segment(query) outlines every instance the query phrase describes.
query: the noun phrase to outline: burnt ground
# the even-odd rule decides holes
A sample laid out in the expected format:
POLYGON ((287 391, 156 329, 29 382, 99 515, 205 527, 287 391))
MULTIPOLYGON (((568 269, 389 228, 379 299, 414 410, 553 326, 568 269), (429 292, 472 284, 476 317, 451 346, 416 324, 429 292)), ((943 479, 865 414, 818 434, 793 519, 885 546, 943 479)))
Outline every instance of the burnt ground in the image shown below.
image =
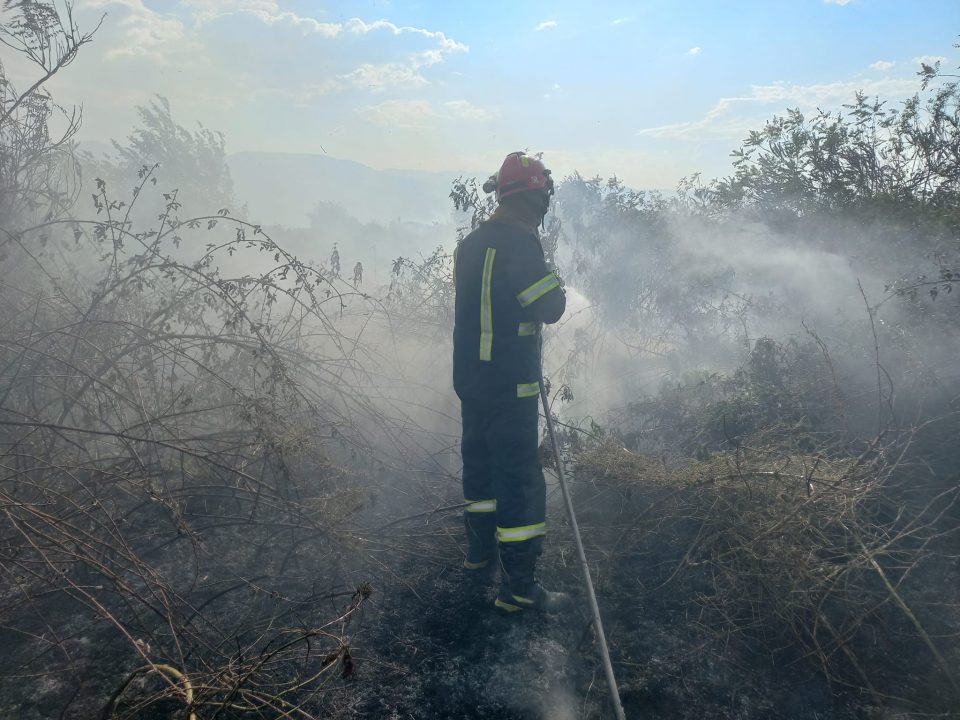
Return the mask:
MULTIPOLYGON (((590 623, 586 620, 586 596, 572 567, 555 574, 552 586, 573 593, 585 612, 566 615, 503 617, 493 609, 494 587, 478 589, 455 570, 436 570, 416 591, 392 588, 367 620, 367 629, 353 637, 358 646, 358 701, 352 712, 354 717, 403 718, 461 718, 527 720, 613 717, 590 623)), ((600 601, 625 710, 628 718, 807 718, 819 720, 866 717, 855 699, 834 694, 823 678, 739 654, 701 636, 674 607, 639 603, 623 596, 604 595, 600 601)))
MULTIPOLYGON (((465 580, 462 571, 462 528, 458 511, 440 512, 416 518, 418 503, 380 496, 367 521, 388 519, 388 531, 352 534, 346 547, 319 557, 314 551, 289 556, 283 569, 290 574, 287 594, 297 602, 286 616, 305 626, 335 617, 354 587, 369 583, 373 594, 343 631, 352 654, 306 709, 316 718, 555 720, 613 718, 571 537, 554 487, 551 492, 550 534, 540 570, 546 586, 573 593, 581 610, 563 615, 503 617, 492 607, 497 585, 465 580), (393 523, 407 513, 415 520, 393 523), (330 587, 344 591, 331 600, 330 587)), ((682 522, 668 522, 642 542, 642 555, 617 555, 617 539, 624 531, 610 519, 625 511, 617 497, 586 493, 579 498, 578 511, 627 718, 730 719, 886 720, 951 716, 912 713, 892 702, 876 709, 867 694, 828 681, 808 656, 771 636, 735 640, 715 632, 698 612, 697 593, 706 589, 707 579, 689 575, 680 583, 668 583, 697 529, 682 522)), ((17 622, 22 633, 42 637, 51 623, 60 631, 74 661, 41 657, 29 667, 36 670, 62 662, 63 675, 3 684, 0 696, 0 718, 99 718, 106 698, 139 660, 111 625, 66 605, 48 607, 43 620, 22 616, 17 622)), ((210 586, 208 611, 243 626, 245 617, 280 618, 273 606, 255 609, 268 598, 245 589, 220 595, 220 586, 210 586)), ((4 650, 0 665, 12 667, 28 645, 7 626, 0 635, 4 650)), ((136 717, 148 720, 181 717, 183 702, 164 700, 136 717)), ((456 488, 448 482, 429 491, 437 507, 457 503, 456 488)), ((236 538, 228 544, 236 549, 238 568, 252 563, 236 538)), ((154 678, 130 693, 133 697, 162 687, 154 678)), ((266 718, 265 714, 221 713, 221 718, 266 718)), ((906 659, 903 674, 927 672, 906 659)), ((960 570, 942 581, 957 583, 960 570)))
MULTIPOLYGON (((403 551, 402 537, 393 546, 399 557, 389 573, 378 573, 373 582, 375 591, 360 628, 353 633, 357 664, 353 697, 336 716, 401 719, 464 718, 511 720, 557 720, 614 717, 590 622, 588 606, 568 525, 553 507, 551 532, 541 567, 547 586, 574 594, 581 611, 565 615, 504 617, 493 608, 497 581, 479 587, 459 570, 460 521, 456 514, 430 520, 428 536, 433 538, 434 555, 422 544, 413 557, 403 551)), ((627 718, 805 718, 816 720, 899 717, 870 709, 866 696, 831 685, 803 658, 782 650, 774 654, 764 647, 729 643, 705 630, 691 614, 691 597, 657 589, 671 560, 682 556, 687 529, 664 530, 660 549, 653 549, 648 564, 631 566, 623 577, 612 577, 600 547, 589 548, 589 538, 604 535, 605 504, 597 503, 580 512, 601 608, 627 718)))

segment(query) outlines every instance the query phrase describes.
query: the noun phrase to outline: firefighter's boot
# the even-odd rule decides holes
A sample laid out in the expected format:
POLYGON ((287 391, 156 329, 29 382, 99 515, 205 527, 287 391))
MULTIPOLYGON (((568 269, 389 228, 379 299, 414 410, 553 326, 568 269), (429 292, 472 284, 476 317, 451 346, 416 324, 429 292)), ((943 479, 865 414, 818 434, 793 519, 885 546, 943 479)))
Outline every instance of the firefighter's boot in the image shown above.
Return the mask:
POLYGON ((511 585, 502 584, 495 602, 495 607, 503 613, 508 614, 523 611, 546 612, 560 612, 572 608, 573 604, 572 597, 566 593, 546 590, 536 582, 521 591, 514 591, 511 585))
POLYGON ((483 512, 469 511, 464 513, 467 542, 467 554, 463 564, 466 575, 489 580, 493 579, 498 563, 498 558, 496 536, 496 512, 483 512))
POLYGON ((555 612, 565 610, 572 606, 572 599, 567 593, 547 591, 534 578, 536 561, 542 547, 542 538, 535 538, 524 542, 509 542, 500 544, 501 585, 494 607, 506 614, 517 613, 522 611, 545 612, 555 612))

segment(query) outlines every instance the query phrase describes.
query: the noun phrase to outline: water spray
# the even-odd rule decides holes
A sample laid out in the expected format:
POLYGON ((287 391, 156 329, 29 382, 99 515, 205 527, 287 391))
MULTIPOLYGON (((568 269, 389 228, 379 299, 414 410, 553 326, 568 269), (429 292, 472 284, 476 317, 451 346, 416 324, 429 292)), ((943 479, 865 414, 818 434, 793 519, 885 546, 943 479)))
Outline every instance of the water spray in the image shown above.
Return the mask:
POLYGON ((593 617, 593 621, 600 647, 601 656, 615 714, 618 720, 626 720, 614 673, 590 571, 585 554, 573 505, 560 458, 560 450, 555 431, 544 382, 541 374, 539 385, 541 399, 553 450, 554 460, 572 530, 593 617))

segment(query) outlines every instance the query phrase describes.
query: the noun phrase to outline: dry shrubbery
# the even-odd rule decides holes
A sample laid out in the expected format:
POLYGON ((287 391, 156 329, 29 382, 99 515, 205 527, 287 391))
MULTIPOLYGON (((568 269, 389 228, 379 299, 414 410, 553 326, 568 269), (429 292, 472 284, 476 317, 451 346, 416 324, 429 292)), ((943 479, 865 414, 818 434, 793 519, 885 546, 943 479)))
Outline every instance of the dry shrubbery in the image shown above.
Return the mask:
POLYGON ((765 663, 817 669, 836 687, 862 692, 868 705, 917 713, 944 713, 960 703, 959 659, 952 639, 960 630, 960 600, 956 594, 958 497, 957 462, 953 443, 960 421, 948 398, 905 399, 924 420, 899 424, 887 394, 849 377, 839 379, 825 347, 794 342, 786 347, 761 338, 741 368, 731 373, 690 374, 684 383, 663 385, 659 393, 629 404, 619 415, 617 429, 594 428, 589 442, 570 433, 582 504, 618 508, 597 544, 597 553, 608 552, 608 576, 637 579, 642 608, 673 604, 711 638, 765 663), (871 441, 861 439, 879 413, 885 424, 871 441))
MULTIPOLYGON (((140 168, 133 191, 121 200, 103 179, 87 180, 94 204, 88 211, 73 204, 81 180, 70 142, 80 120, 76 111, 62 140, 51 141, 48 124, 58 109, 42 88, 93 36, 76 28, 68 4, 8 3, 0 40, 38 65, 42 80, 20 95, 0 66, 0 308, 0 587, 1 715, 29 718, 309 717, 350 697, 340 680, 353 675, 352 625, 370 596, 367 548, 388 545, 374 530, 358 534, 347 525, 370 500, 368 480, 392 466, 410 473, 426 455, 437 473, 445 472, 444 436, 436 431, 437 411, 410 367, 434 346, 427 339, 411 351, 408 326, 445 299, 431 296, 423 274, 444 273, 444 257, 421 267, 398 268, 384 305, 341 276, 338 262, 306 264, 273 242, 260 227, 220 211, 183 219, 180 192, 158 192, 157 165, 140 168)), ((421 327, 420 335, 447 335, 447 327, 421 327)))
MULTIPOLYGON (((66 717, 94 717, 94 707, 115 689, 102 717, 144 717, 148 708, 171 696, 205 714, 307 717, 302 706, 330 688, 329 680, 352 671, 347 628, 370 590, 349 584, 338 565, 346 536, 337 528, 363 502, 362 490, 331 456, 351 457, 367 447, 363 433, 389 424, 356 386, 357 372, 326 310, 344 304, 343 283, 286 255, 254 227, 221 215, 179 222, 173 194, 156 230, 135 232, 102 186, 98 205, 107 219, 53 224, 9 237, 7 262, 20 268, 2 287, 5 309, 0 346, 0 494, 2 566, 0 608, 5 644, 4 676, 47 688, 36 708, 38 718, 54 707, 66 717), (241 251, 269 254, 272 269, 260 275, 225 276, 217 267, 241 251), (216 236, 217 224, 231 227, 189 262, 177 259, 176 247, 197 242, 199 232, 216 236), (371 419, 362 430, 356 418, 371 419)), ((18 692, 6 696, 17 708, 18 692)), ((145 169, 140 188, 152 177, 145 169)))
MULTIPOLYGON (((448 461, 459 431, 446 386, 450 313, 449 258, 440 250, 419 265, 398 260, 383 304, 365 294, 339 275, 339 256, 327 267, 307 265, 278 246, 258 226, 221 212, 183 220, 177 191, 156 195, 154 168, 142 168, 132 199, 117 201, 104 181, 95 182, 93 219, 67 218, 78 184, 68 136, 51 144, 47 124, 56 106, 41 90, 18 96, 0 67, 0 308, 0 641, 1 715, 29 717, 313 717, 347 694, 339 680, 353 674, 352 633, 370 592, 359 555, 369 547, 404 554, 427 581, 427 566, 455 564, 448 526, 384 535, 385 529, 457 508, 447 497, 457 484, 448 461), (369 501, 367 474, 424 469, 438 482, 404 485, 412 506, 360 534, 347 525, 369 501), (160 215, 130 209, 148 195, 160 215)), ((894 384, 876 356, 877 385, 860 394, 877 438, 865 443, 847 431, 839 382, 824 342, 810 330, 811 342, 784 347, 761 339, 737 374, 706 373, 652 398, 628 398, 616 442, 598 426, 590 443, 570 434, 583 506, 604 493, 616 497, 616 512, 589 536, 612 570, 598 577, 640 578, 642 597, 670 594, 713 636, 775 656, 806 657, 836 683, 865 689, 879 705, 901 695, 922 710, 938 711, 960 703, 954 638, 960 627, 956 590, 956 410, 911 426, 894 424, 894 384), (898 678, 898 658, 912 654, 911 671, 898 678)), ((730 274, 723 270, 706 282, 682 273, 684 258, 667 258, 642 279, 614 253, 594 266, 581 257, 597 302, 618 306, 636 335, 662 329, 655 346, 681 351, 743 322, 750 302, 714 296, 730 274), (637 294, 629 302, 598 268, 622 272, 637 294)), ((13 3, 23 21, 3 28, 53 76, 89 39, 47 3, 13 3)), ((593 181, 583 185, 625 239, 663 231, 666 203, 593 181)), ((909 322, 897 327, 913 363, 916 339, 937 335, 945 313, 914 314, 927 333, 911 335, 909 322)), ((478 221, 490 207, 472 184, 459 184, 452 199, 478 221)), ((719 206, 746 203, 742 186, 706 190, 725 194, 719 206)), ((557 251, 561 227, 555 218, 548 227, 548 253, 557 251)), ((601 223, 584 237, 600 243, 611 228, 601 223)), ((654 242, 628 243, 627 248, 661 248, 654 242)), ((950 288, 951 273, 935 281, 950 288)))
MULTIPOLYGON (((403 329, 414 315, 380 303, 341 278, 337 268, 306 264, 279 247, 256 225, 230 216, 229 211, 181 220, 178 192, 157 193, 155 168, 144 167, 129 204, 112 198, 106 183, 97 179, 93 220, 56 219, 3 232, 5 278, 0 293, 0 470, 0 631, 6 650, 0 668, 4 684, 2 713, 27 717, 139 718, 184 713, 206 717, 314 717, 319 708, 350 700, 339 679, 353 675, 350 626, 372 591, 364 575, 366 543, 383 544, 372 530, 359 537, 347 524, 370 499, 368 480, 390 467, 407 469, 444 443, 409 400, 425 393, 401 367, 403 329), (152 227, 138 229, 131 205, 162 195, 162 211, 152 227)), ((426 305, 417 281, 398 273, 391 292, 420 308, 426 305)))
POLYGON ((898 484, 915 482, 903 465, 912 437, 907 436, 870 446, 857 455, 826 451, 801 455, 758 435, 706 461, 670 462, 631 452, 610 439, 580 454, 577 464, 578 477, 586 482, 581 497, 612 489, 623 504, 618 522, 610 522, 616 541, 608 563, 617 576, 631 577, 653 562, 656 586, 645 588, 646 597, 662 593, 688 599, 702 628, 728 642, 741 643, 757 652, 791 656, 798 650, 838 684, 866 689, 881 706, 901 692, 911 700, 931 709, 952 707, 960 690, 955 647, 942 636, 957 632, 960 604, 949 587, 928 584, 948 565, 941 542, 955 531, 957 487, 924 493, 923 503, 896 501, 898 484), (915 655, 910 673, 903 678, 901 658, 915 655), (675 544, 675 552, 661 553, 665 537, 675 544), (927 667, 928 679, 919 682, 909 679, 923 673, 927 667))

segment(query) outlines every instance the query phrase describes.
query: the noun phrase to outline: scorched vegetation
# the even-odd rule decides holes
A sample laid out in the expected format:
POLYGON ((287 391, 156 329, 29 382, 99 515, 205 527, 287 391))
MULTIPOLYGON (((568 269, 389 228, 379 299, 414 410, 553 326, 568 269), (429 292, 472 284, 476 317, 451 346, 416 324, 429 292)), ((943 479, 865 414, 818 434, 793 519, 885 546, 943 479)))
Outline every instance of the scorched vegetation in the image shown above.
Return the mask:
MULTIPOLYGON (((180 127, 162 97, 141 110, 141 125, 110 159, 76 156, 80 109, 60 108, 44 87, 96 37, 76 26, 67 3, 5 2, 0 37, 7 53, 34 68, 36 82, 18 88, 0 68, 0 714, 22 718, 259 718, 610 717, 586 616, 509 621, 493 616, 492 589, 462 582, 457 407, 449 383, 452 238, 437 238, 437 251, 419 259, 394 258, 387 282, 372 281, 326 221, 358 231, 360 224, 319 209, 308 232, 266 231, 233 195, 222 135, 180 127), (325 260, 304 260, 284 246, 286 237, 325 260)), ((547 341, 547 373, 564 452, 571 475, 628 717, 952 717, 960 706, 960 506, 960 341, 955 284, 960 276, 960 90, 938 67, 924 67, 917 95, 893 106, 863 96, 809 118, 792 110, 748 136, 728 177, 706 183, 693 176, 669 197, 575 174, 562 182, 542 235, 546 254, 565 277, 571 300, 566 322, 547 341)), ((558 502, 552 502, 546 571, 556 584, 577 594, 578 575, 558 502)), ((455 182, 451 194, 465 232, 490 213, 492 204, 469 178, 455 182)))

